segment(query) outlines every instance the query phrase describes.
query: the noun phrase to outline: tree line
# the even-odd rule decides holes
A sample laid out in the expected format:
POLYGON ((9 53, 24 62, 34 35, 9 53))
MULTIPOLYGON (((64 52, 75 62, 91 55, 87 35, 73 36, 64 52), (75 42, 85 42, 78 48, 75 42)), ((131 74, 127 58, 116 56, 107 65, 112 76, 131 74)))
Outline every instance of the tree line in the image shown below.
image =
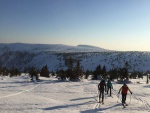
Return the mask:
MULTIPOLYGON (((6 67, 0 67, 0 74, 5 76, 9 76, 7 75, 11 76, 9 77, 21 75, 22 72, 31 74, 30 75, 32 81, 34 76, 37 79, 35 80, 39 80, 39 75, 43 77, 50 77, 50 75, 55 76, 60 80, 66 80, 66 79, 70 81, 80 81, 81 78, 88 79, 89 75, 92 75, 91 79, 94 80, 96 80, 100 78, 106 79, 110 79, 112 80, 114 79, 121 80, 121 81, 126 79, 127 81, 130 78, 136 78, 138 75, 138 78, 142 78, 143 77, 143 73, 138 71, 130 72, 128 71, 130 66, 126 61, 125 64, 123 68, 115 68, 108 71, 107 71, 105 66, 101 66, 100 63, 93 71, 88 69, 85 71, 84 72, 83 68, 80 63, 80 60, 74 59, 72 57, 68 57, 70 58, 66 59, 66 64, 67 68, 66 70, 62 69, 59 69, 55 72, 51 71, 51 72, 49 71, 47 65, 43 66, 41 69, 37 69, 34 67, 24 68, 23 72, 16 68, 7 69, 6 67)), ((150 71, 146 72, 149 73, 149 72, 150 71)))

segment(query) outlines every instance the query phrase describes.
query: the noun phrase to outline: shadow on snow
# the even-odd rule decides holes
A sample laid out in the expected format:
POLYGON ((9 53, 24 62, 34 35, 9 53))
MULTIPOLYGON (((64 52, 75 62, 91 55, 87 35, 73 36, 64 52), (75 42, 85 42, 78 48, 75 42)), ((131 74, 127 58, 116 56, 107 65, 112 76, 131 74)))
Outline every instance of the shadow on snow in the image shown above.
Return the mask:
MULTIPOLYGON (((91 104, 96 103, 96 106, 99 104, 100 107, 100 104, 98 103, 95 102, 97 101, 90 101, 86 102, 77 104, 63 105, 55 106, 42 109, 45 110, 51 110, 62 109, 72 107, 77 107, 78 106, 91 104)), ((98 108, 90 109, 83 111, 79 112, 82 113, 92 113, 90 112, 94 113, 92 112, 98 112, 99 111, 101 113, 100 111, 104 111, 108 109, 114 108, 115 107, 120 106, 120 102, 119 104, 116 104, 112 106, 105 108, 98 108)), ((80 100, 78 99, 72 99, 72 101, 75 100, 80 100)), ((87 98, 79 98, 82 99, 89 99, 87 98)))

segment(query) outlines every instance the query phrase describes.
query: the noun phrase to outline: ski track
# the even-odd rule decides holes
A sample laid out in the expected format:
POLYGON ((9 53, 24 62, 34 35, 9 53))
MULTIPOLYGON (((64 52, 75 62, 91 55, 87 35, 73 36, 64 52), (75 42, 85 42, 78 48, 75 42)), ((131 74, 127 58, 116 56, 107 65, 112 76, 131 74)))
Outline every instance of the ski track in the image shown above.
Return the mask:
MULTIPOLYGON (((126 111, 128 109, 130 109, 130 111, 135 111, 136 109, 140 111, 150 112, 150 106, 148 102, 144 100, 143 100, 140 98, 138 98, 135 96, 130 95, 130 99, 133 97, 134 100, 138 102, 134 103, 135 104, 139 105, 140 103, 140 107, 138 106, 132 106, 132 101, 129 102, 127 107, 123 109, 126 111)), ((112 93, 114 95, 113 98, 116 98, 118 104, 119 102, 120 104, 119 108, 116 109, 116 110, 120 108, 120 105, 122 108, 121 101, 121 96, 118 96, 121 94, 118 95, 117 91, 115 90, 113 90, 112 93)), ((93 113, 94 113, 94 111, 98 111, 96 112, 101 111, 102 111, 108 108, 103 108, 103 105, 99 104, 101 103, 96 103, 93 108, 94 108, 94 110, 93 113)), ((105 98, 105 100, 108 99, 110 98, 105 98)), ((115 103, 114 101, 114 105, 115 107, 115 103)))
POLYGON ((0 97, 0 99, 9 97, 16 96, 21 94, 32 90, 39 86, 39 84, 29 89, 21 91, 21 92, 16 93, 4 96, 0 97))
MULTIPOLYGON (((41 88, 44 87, 45 84, 54 85, 55 87, 59 87, 59 89, 55 89, 56 91, 54 95, 52 95, 51 99, 56 100, 56 101, 65 103, 64 106, 59 106, 63 108, 66 105, 67 106, 71 106, 69 107, 70 111, 75 112, 73 111, 79 112, 78 108, 80 108, 80 111, 80 113, 101 113, 105 112, 106 109, 107 113, 112 110, 108 110, 111 108, 113 110, 111 111, 118 112, 116 111, 122 109, 121 101, 121 97, 120 93, 118 96, 117 90, 113 89, 112 92, 113 97, 116 102, 114 101, 110 101, 111 99, 111 97, 107 97, 107 96, 105 93, 104 100, 106 102, 103 106, 101 103, 98 103, 98 97, 99 91, 98 93, 97 86, 98 82, 94 83, 93 86, 95 86, 95 90, 94 88, 89 88, 89 86, 87 86, 93 82, 81 82, 73 84, 69 84, 62 86, 61 84, 64 82, 57 82, 57 84, 55 84, 55 81, 44 81, 44 80, 40 82, 36 82, 32 84, 28 84, 34 86, 25 90, 19 91, 21 92, 11 94, 9 95, 1 96, 0 99, 6 98, 10 98, 15 96, 20 95, 24 93, 29 92, 35 89, 40 92, 36 95, 40 95, 44 89, 41 88), (86 99, 86 98, 80 98, 74 99, 72 95, 70 95, 78 92, 78 87, 81 91, 82 89, 82 93, 80 90, 79 93, 87 94, 86 95, 86 97, 90 99, 84 101, 84 102, 79 100, 86 99), (67 91, 62 92, 65 94, 70 94, 69 97, 72 100, 69 100, 70 104, 72 104, 73 105, 66 104, 67 103, 68 103, 67 97, 62 99, 59 95, 59 94, 64 87, 69 88, 65 90, 67 91), (86 106, 82 108, 79 107, 82 105, 86 106), (87 109, 86 108, 87 106, 91 108, 87 109), (90 98, 92 96, 94 97, 90 98), (93 104, 94 102, 94 106, 93 104), (42 87, 39 87, 40 86, 42 87), (85 104, 86 103, 88 104, 85 104)), ((137 95, 133 94, 128 97, 129 99, 130 97, 130 102, 129 102, 127 107, 123 109, 123 113, 124 112, 128 112, 129 110, 134 113, 136 111, 143 111, 144 113, 149 112, 150 112, 150 104, 145 100, 140 97, 136 94, 137 95), (132 102, 131 100, 132 97, 132 102)), ((56 111, 62 112, 61 109, 57 109, 56 111)), ((143 88, 143 92, 146 92, 145 88, 144 90, 143 88)), ((22 87, 21 85, 20 87, 22 87)))
POLYGON ((136 101, 137 99, 137 103, 142 103, 141 107, 143 110, 148 109, 146 110, 150 110, 150 106, 148 102, 144 100, 140 99, 142 98, 137 98, 136 96, 132 96, 136 101))
MULTIPOLYGON (((139 109, 139 108, 143 110, 143 111, 147 111, 150 112, 150 105, 147 101, 143 100, 140 98, 139 98, 133 94, 129 96, 131 97, 129 98, 133 98, 135 100, 137 105, 140 104, 140 108, 139 106, 134 106, 134 110, 135 109, 139 109)), ((118 99, 117 102, 120 101, 121 104, 121 96, 118 97, 117 91, 115 89, 114 92, 113 92, 118 99)), ((128 105, 127 108, 133 109, 133 107, 130 106, 132 106, 131 102, 128 103, 129 107, 128 105)))
MULTIPOLYGON (((11 97, 19 95, 30 91, 34 89, 40 85, 44 83, 47 83, 45 82, 35 82, 37 81, 33 82, 32 86, 33 84, 34 86, 28 89, 20 91, 20 92, 10 94, 10 95, 1 96, 0 99, 11 97)), ((26 81, 28 81, 27 79, 26 81)), ((3 80, 4 80, 4 79, 3 78, 3 80)), ((6 80, 7 80, 7 79, 6 78, 6 80)), ((31 81, 31 83, 32 83, 32 82, 31 81)), ((29 85, 30 85, 30 84, 29 83, 29 85)), ((21 87, 21 86, 20 85, 20 87, 21 87)))
MULTIPOLYGON (((150 96, 150 94, 146 93, 148 91, 144 89, 146 88, 142 88, 142 93, 143 92, 146 92, 143 94, 135 96, 134 94, 132 95, 133 99, 134 99, 138 102, 136 103, 141 103, 142 105, 141 104, 141 109, 145 110, 146 109, 150 111, 150 104, 144 99, 142 99, 140 98, 146 96, 144 95, 150 96), (140 96, 140 97, 139 98, 139 96, 140 96)), ((139 88, 136 90, 141 90, 141 88, 137 87, 139 88)))

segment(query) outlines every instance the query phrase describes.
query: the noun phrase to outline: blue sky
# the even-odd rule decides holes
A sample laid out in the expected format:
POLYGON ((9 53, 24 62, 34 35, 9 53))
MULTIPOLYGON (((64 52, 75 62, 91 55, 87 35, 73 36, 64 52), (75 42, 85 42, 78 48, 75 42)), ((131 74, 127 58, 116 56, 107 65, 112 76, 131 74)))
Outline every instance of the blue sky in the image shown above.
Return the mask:
POLYGON ((81 44, 91 45, 101 47, 106 49, 128 51, 150 51, 150 0, 0 0, 0 43, 12 43, 16 42, 29 43, 56 44, 76 45, 81 44))

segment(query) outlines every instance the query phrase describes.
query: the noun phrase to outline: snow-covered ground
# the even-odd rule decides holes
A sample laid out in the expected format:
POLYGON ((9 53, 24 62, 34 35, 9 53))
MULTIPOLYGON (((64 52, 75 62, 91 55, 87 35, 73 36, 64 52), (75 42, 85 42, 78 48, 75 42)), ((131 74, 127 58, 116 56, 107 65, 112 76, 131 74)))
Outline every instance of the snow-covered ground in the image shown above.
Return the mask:
POLYGON ((125 109, 121 104, 121 100, 120 102, 121 95, 119 95, 119 98, 117 97, 119 88, 123 85, 122 84, 118 84, 115 82, 112 83, 114 88, 112 96, 114 97, 109 97, 105 94, 105 101, 104 105, 100 104, 96 102, 98 94, 97 87, 99 81, 84 80, 81 82, 61 82, 57 80, 58 79, 52 77, 50 78, 44 78, 40 77, 41 81, 42 82, 29 82, 29 78, 28 75, 17 77, 8 78, 10 77, 0 77, 0 113, 146 113, 150 112, 150 85, 146 84, 146 80, 145 78, 140 80, 139 79, 135 80, 130 80, 133 82, 130 84, 128 84, 129 88, 133 91, 133 96, 128 93, 127 100, 128 105, 125 109), (139 82, 141 83, 136 83, 139 82))

